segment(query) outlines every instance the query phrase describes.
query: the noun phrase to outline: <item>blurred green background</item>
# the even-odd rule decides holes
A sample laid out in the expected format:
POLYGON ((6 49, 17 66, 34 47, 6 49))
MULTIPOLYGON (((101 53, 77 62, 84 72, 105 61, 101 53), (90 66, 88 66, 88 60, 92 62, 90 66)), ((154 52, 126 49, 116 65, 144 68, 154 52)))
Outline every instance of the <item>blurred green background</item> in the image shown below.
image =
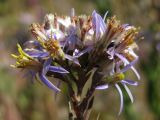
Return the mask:
MULTIPOLYGON (((53 13, 69 15, 71 8, 75 8, 76 14, 85 14, 90 15, 95 8, 103 16, 107 10, 109 12, 108 16, 116 15, 119 20, 123 23, 128 23, 142 28, 139 36, 144 36, 144 40, 138 41, 139 49, 136 53, 140 56, 140 60, 136 66, 141 76, 140 86, 131 88, 135 101, 132 105, 127 95, 125 95, 125 103, 123 113, 119 116, 117 116, 119 108, 119 96, 115 89, 111 89, 104 91, 96 91, 96 98, 94 104, 94 108, 91 114, 91 120, 97 120, 97 116, 100 115, 99 120, 160 120, 160 0, 42 0, 0 0, 0 56, 1 54, 0 63, 0 120, 67 120, 68 109, 67 108, 67 100, 63 93, 58 94, 56 100, 54 93, 46 87, 37 83, 38 84, 31 84, 34 82, 23 76, 24 72, 10 67, 9 65, 15 63, 9 54, 16 52, 16 42, 23 43, 32 38, 28 30, 30 24, 34 22, 42 22, 46 13, 53 13)), ((126 74, 131 78, 136 80, 136 78, 131 71, 126 74)), ((62 90, 63 86, 61 86, 62 90)))

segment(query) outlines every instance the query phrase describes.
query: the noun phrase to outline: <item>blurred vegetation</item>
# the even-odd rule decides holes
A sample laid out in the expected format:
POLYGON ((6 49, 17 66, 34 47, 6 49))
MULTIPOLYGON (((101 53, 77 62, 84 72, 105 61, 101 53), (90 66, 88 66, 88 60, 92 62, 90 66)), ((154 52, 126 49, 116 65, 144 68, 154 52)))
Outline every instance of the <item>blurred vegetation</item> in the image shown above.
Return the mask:
MULTIPOLYGON (((127 95, 125 95, 125 104, 123 113, 119 116, 117 116, 119 108, 119 98, 115 89, 110 89, 106 91, 97 91, 96 98, 94 105, 94 109, 91 114, 91 120, 96 120, 97 116, 99 116, 99 120, 113 120, 117 119, 124 120, 160 120, 160 46, 160 0, 76 0, 50 0, 46 1, 34 0, 0 0, 0 56, 1 54, 0 65, 0 120, 67 120, 67 99, 61 92, 55 100, 55 94, 44 86, 39 84, 32 84, 32 81, 24 77, 25 72, 12 69, 8 66, 14 62, 10 57, 10 53, 15 52, 16 43, 18 42, 21 44, 30 39, 32 39, 28 30, 28 26, 33 22, 42 22, 45 14, 48 13, 69 14, 71 8, 74 7, 77 14, 91 14, 95 8, 102 16, 109 10, 108 16, 116 15, 118 19, 120 19, 122 23, 127 23, 141 27, 141 31, 139 37, 144 36, 144 40, 137 39, 137 42, 141 48, 136 52, 140 57, 140 62, 136 67, 141 75, 140 85, 136 88, 131 89, 135 98, 135 102, 132 105, 127 95)), ((129 71, 128 76, 133 76, 132 79, 136 78, 129 71)))

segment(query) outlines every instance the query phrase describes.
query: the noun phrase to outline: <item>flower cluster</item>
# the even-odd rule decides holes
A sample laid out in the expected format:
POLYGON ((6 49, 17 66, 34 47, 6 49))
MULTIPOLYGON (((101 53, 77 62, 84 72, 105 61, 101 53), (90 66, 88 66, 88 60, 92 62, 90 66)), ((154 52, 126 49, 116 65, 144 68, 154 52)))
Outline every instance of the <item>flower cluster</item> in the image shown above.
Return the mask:
POLYGON ((136 75, 139 80, 140 78, 139 74, 133 66, 138 60, 138 56, 135 54, 134 49, 138 48, 134 40, 138 32, 138 29, 128 24, 122 24, 117 20, 115 16, 110 18, 106 19, 107 13, 105 15, 103 19, 96 11, 93 11, 92 15, 90 16, 83 15, 77 16, 73 13, 69 16, 58 16, 55 14, 50 14, 46 15, 43 24, 34 23, 30 26, 30 30, 35 39, 34 41, 28 41, 24 44, 25 48, 23 50, 19 44, 18 49, 19 55, 11 55, 17 60, 16 64, 11 66, 19 68, 28 69, 33 77, 38 75, 40 80, 47 86, 51 89, 57 92, 61 90, 58 87, 50 82, 47 77, 50 76, 58 78, 62 81, 66 83, 70 86, 74 82, 76 85, 78 91, 75 95, 80 95, 85 84, 89 79, 92 79, 91 90, 102 89, 107 89, 108 87, 115 86, 119 93, 121 102, 120 109, 120 114, 123 107, 123 96, 122 91, 119 84, 122 84, 127 92, 132 102, 133 102, 133 97, 127 85, 137 86, 139 82, 125 79, 124 73, 131 68, 136 75))

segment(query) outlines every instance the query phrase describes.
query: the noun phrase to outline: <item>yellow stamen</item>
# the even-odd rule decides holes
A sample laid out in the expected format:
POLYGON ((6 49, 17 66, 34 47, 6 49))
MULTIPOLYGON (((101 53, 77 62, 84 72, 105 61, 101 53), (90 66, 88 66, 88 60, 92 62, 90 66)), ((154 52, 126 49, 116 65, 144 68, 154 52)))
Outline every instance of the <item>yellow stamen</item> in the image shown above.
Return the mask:
POLYGON ((60 45, 58 41, 53 39, 51 39, 47 40, 44 44, 44 45, 47 50, 48 51, 49 51, 52 57, 57 57, 55 58, 59 57, 63 57, 62 58, 64 57, 64 53, 63 50, 62 50, 60 45))

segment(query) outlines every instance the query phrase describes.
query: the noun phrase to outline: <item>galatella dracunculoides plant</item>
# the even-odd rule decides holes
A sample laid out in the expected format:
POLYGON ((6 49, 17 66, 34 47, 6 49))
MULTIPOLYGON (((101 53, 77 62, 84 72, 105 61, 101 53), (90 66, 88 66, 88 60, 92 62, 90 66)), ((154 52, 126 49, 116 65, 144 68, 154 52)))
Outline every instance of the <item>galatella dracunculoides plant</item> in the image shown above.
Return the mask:
POLYGON ((69 117, 70 120, 88 120, 90 111, 93 105, 95 91, 98 90, 108 89, 110 87, 115 87, 120 95, 120 108, 119 115, 122 111, 123 107, 123 94, 121 88, 123 86, 130 98, 133 103, 133 97, 127 85, 137 86, 139 82, 126 79, 124 73, 130 69, 134 72, 138 79, 140 79, 139 74, 133 66, 138 60, 138 56, 134 53, 134 49, 138 48, 135 42, 135 39, 138 33, 138 29, 128 24, 120 24, 120 21, 117 21, 115 16, 107 19, 106 20, 107 12, 103 18, 94 10, 91 16, 81 15, 76 17, 73 10, 71 16, 58 16, 55 14, 48 14, 45 16, 44 23, 42 24, 35 23, 31 24, 30 29, 31 32, 36 39, 32 41, 27 41, 24 45, 24 49, 18 44, 18 49, 19 55, 11 55, 17 60, 16 64, 11 66, 18 68, 27 69, 32 76, 33 77, 38 77, 40 81, 44 84, 49 88, 57 93, 61 91, 59 86, 53 84, 49 81, 48 77, 58 78, 60 82, 64 82, 67 86, 68 89, 69 117), (86 91, 84 88, 88 82, 86 91))

